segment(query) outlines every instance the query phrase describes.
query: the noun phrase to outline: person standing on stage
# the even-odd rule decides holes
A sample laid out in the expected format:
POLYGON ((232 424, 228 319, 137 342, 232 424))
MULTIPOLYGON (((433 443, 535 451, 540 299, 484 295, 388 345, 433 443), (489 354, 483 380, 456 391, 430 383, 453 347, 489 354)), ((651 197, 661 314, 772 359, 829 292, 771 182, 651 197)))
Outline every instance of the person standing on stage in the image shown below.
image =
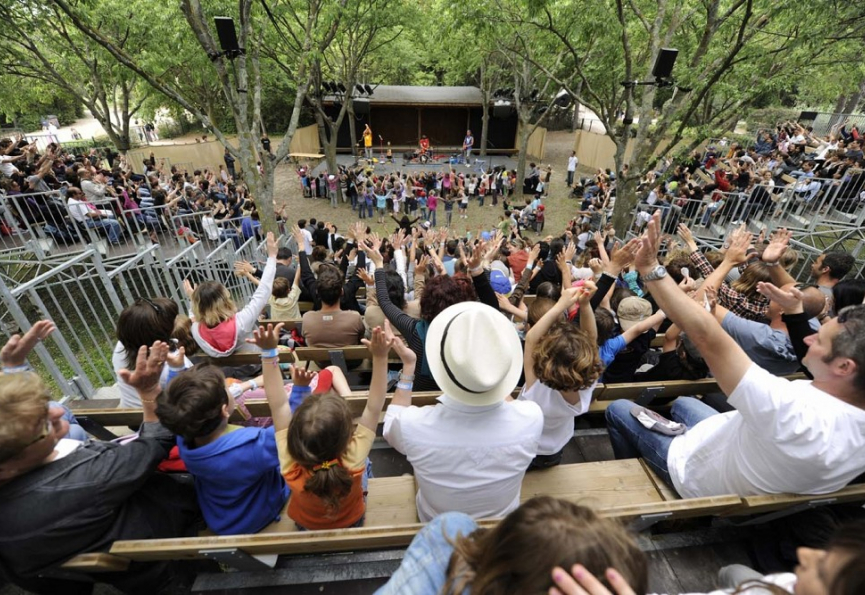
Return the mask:
POLYGON ((363 133, 363 138, 365 154, 367 160, 370 161, 373 159, 373 133, 369 125, 370 124, 366 124, 363 133))
POLYGON ((466 136, 463 143, 463 150, 465 161, 466 166, 470 166, 470 157, 474 142, 471 130, 467 130, 466 136))

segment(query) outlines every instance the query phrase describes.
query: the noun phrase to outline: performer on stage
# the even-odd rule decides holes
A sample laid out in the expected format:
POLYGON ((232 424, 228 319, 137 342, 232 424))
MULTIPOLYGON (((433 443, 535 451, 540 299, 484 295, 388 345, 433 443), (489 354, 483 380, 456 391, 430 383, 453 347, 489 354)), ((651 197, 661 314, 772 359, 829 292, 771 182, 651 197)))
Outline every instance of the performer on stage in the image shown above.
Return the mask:
POLYGON ((373 158, 373 133, 369 125, 370 124, 366 124, 363 133, 363 139, 366 159, 371 162, 373 158))
POLYGON ((467 130, 466 136, 463 143, 463 151, 466 165, 469 166, 471 152, 473 147, 474 141, 471 130, 467 130))

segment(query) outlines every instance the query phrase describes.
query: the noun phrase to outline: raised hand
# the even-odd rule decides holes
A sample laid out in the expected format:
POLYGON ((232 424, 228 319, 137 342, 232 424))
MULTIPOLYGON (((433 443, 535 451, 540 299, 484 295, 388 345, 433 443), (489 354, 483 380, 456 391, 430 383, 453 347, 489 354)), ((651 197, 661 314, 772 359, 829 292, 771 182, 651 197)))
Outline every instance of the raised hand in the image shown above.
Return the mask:
POLYGON ((185 293, 189 299, 192 299, 194 291, 194 286, 188 278, 183 280, 183 288, 185 293))
POLYGON ((652 216, 647 225, 646 231, 640 239, 632 246, 634 240, 631 241, 622 248, 622 251, 630 252, 632 251, 634 262, 641 274, 647 274, 659 264, 657 255, 660 244, 661 228, 661 214, 658 209, 652 216))
POLYGON ((747 260, 747 251, 752 245, 753 234, 747 231, 744 226, 733 231, 730 238, 729 246, 725 254, 725 260, 737 264, 741 264, 747 260))
POLYGON ((257 329, 253 331, 253 337, 245 339, 247 343, 254 344, 263 350, 273 349, 277 347, 281 331, 285 323, 279 323, 275 326, 270 322, 267 327, 261 326, 257 329))
POLYGON ((692 253, 693 252, 697 251, 698 247, 696 242, 690 229, 684 223, 680 223, 677 229, 677 234, 682 240, 692 253))
POLYGON ((155 341, 148 351, 147 346, 141 346, 138 351, 135 370, 131 371, 125 368, 118 371, 119 377, 127 384, 138 390, 139 393, 148 393, 159 389, 159 380, 163 371, 164 363, 166 362, 169 348, 167 343, 160 341, 155 341))
POLYGON ((291 369, 292 378, 292 382, 295 386, 304 387, 310 385, 317 372, 312 370, 308 370, 299 366, 293 365, 291 369))
POLYGON ((769 243, 765 248, 761 257, 764 262, 769 263, 776 263, 781 259, 787 248, 792 235, 790 231, 785 228, 782 228, 775 231, 770 237, 769 243))
POLYGON ((171 367, 176 368, 180 368, 184 367, 185 363, 185 347, 180 347, 174 351, 170 351, 167 353, 166 360, 171 367))
POLYGON ((786 314, 794 314, 804 312, 803 302, 804 296, 802 292, 794 286, 791 286, 787 289, 780 288, 771 283, 759 282, 757 285, 757 291, 772 301, 778 303, 786 314))
POLYGON ((356 267, 356 273, 361 280, 368 286, 374 285, 374 277, 367 272, 365 268, 356 267))
POLYGON ((597 291, 597 287, 594 281, 590 280, 584 280, 581 289, 582 291, 579 300, 581 307, 588 306, 590 307, 590 303, 591 299, 597 291))
POLYGON ((390 341, 386 338, 385 333, 381 327, 375 327, 372 332, 372 339, 362 339, 361 343, 368 347, 374 359, 377 358, 387 358, 392 344, 392 340, 390 341))
POLYGON ((404 365, 416 362, 417 357, 413 350, 400 338, 395 336, 392 327, 387 319, 385 319, 385 328, 384 326, 385 339, 390 342, 392 348, 397 354, 404 365))
POLYGON ((571 287, 563 289, 559 301, 559 303, 569 308, 578 303, 583 292, 582 287, 571 287))
POLYGON ((53 322, 49 320, 40 320, 33 325, 23 336, 18 334, 12 335, 0 351, 0 360, 3 366, 11 368, 24 365, 27 357, 37 343, 50 335, 56 328, 53 322))

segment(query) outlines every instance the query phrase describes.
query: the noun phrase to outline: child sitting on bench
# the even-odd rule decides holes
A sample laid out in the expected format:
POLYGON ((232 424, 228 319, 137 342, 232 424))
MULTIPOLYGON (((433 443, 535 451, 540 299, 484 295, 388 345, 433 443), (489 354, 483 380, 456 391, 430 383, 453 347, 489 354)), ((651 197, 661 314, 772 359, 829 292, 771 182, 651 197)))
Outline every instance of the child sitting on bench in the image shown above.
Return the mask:
POLYGON ((573 436, 573 418, 588 411, 594 388, 603 369, 597 345, 597 329, 590 301, 596 289, 594 283, 588 281, 581 287, 564 289, 560 298, 526 334, 524 362, 525 388, 518 399, 536 402, 544 412, 544 425, 538 448, 538 453, 529 466, 529 470, 549 468, 561 463, 564 448, 573 436), (579 302, 580 328, 563 318, 569 309, 579 302))
MULTIPOLYGON (((273 419, 282 474, 292 491, 287 512, 301 530, 331 529, 362 526, 366 510, 365 495, 368 472, 368 456, 375 438, 379 418, 384 404, 387 385, 387 358, 394 340, 385 339, 385 333, 377 326, 373 331, 372 340, 362 340, 372 353, 373 373, 366 406, 357 426, 353 428, 352 412, 344 398, 329 394, 308 396, 292 415, 279 372, 276 348, 281 324, 274 327, 270 324, 255 331, 252 341, 262 349, 265 390, 273 419)), ((407 349, 399 351, 405 367, 397 390, 411 391, 414 371, 413 353, 407 349)), ((295 388, 309 383, 314 373, 295 366, 293 374, 295 388)))

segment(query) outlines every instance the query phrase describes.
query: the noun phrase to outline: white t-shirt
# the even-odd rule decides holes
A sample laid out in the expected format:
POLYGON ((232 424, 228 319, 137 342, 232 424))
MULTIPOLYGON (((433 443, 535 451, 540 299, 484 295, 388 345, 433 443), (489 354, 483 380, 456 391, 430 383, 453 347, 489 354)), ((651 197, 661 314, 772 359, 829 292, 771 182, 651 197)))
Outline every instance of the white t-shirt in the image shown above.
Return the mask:
POLYGON ((478 519, 502 517, 519 507, 521 485, 527 468, 538 452, 538 444, 543 428, 543 413, 536 403, 525 401, 503 402, 488 406, 471 407, 443 394, 438 405, 423 407, 391 405, 387 408, 384 423, 384 436, 390 445, 405 455, 414 468, 418 489, 416 500, 419 519, 426 523, 442 512, 459 511, 478 519))
POLYGON ((753 363, 727 401, 738 410, 709 417, 673 440, 668 453, 667 464, 675 489, 684 498, 732 494, 743 496, 781 493, 822 494, 839 490, 865 470, 865 411, 814 387, 810 380, 789 381, 773 375, 753 363))
POLYGON ((588 411, 592 396, 596 383, 586 389, 579 391, 580 402, 573 406, 565 400, 560 391, 550 388, 537 379, 530 387, 524 389, 520 395, 519 400, 531 401, 539 404, 544 416, 544 425, 538 448, 538 455, 551 455, 560 452, 574 435, 574 417, 581 415, 588 411))
MULTIPOLYGON (((797 580, 795 573, 780 573, 778 574, 766 575, 759 579, 761 582, 780 587, 789 593, 793 593, 797 580)), ((764 586, 757 584, 751 585, 749 584, 745 589, 738 592, 737 595, 771 595, 775 591, 770 591, 764 586)), ((679 595, 730 595, 735 590, 731 589, 720 589, 705 593, 683 593, 679 595)))
POLYGON ((308 255, 312 253, 312 242, 313 240, 311 232, 310 232, 305 228, 300 230, 303 235, 304 239, 304 245, 303 249, 308 255))
POLYGON ((567 171, 571 171, 572 172, 576 171, 578 160, 576 156, 572 156, 568 158, 568 162, 567 171))
MULTIPOLYGON (((117 385, 120 392, 120 403, 119 408, 139 408, 142 406, 139 395, 136 389, 123 381, 118 374, 119 370, 127 368, 126 352, 121 342, 117 342, 112 355, 112 364, 115 374, 117 385)), ((160 387, 165 387, 170 367, 167 361, 164 365, 159 381, 160 387)), ((187 358, 185 358, 185 367, 192 367, 192 362, 187 358)))

